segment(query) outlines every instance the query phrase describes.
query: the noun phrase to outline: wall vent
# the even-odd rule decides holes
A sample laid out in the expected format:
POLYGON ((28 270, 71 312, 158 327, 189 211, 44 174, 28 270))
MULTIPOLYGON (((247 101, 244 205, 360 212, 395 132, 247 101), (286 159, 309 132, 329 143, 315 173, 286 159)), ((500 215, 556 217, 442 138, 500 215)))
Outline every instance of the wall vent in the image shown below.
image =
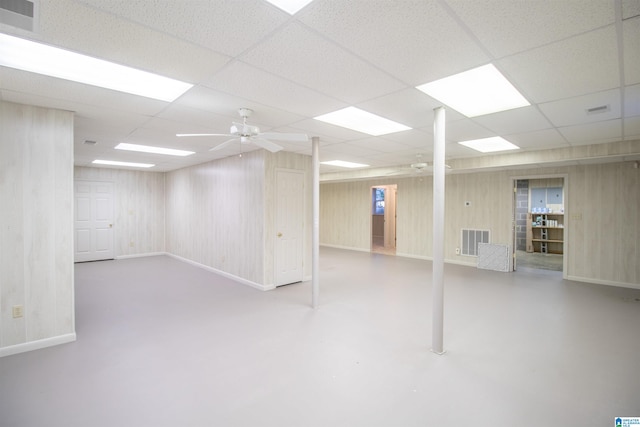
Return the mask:
POLYGON ((478 256, 478 243, 490 243, 490 230, 465 229, 461 229, 461 255, 472 256, 478 256))
POLYGON ((595 114, 602 113, 610 111, 610 105, 604 105, 600 106, 587 109, 587 114, 595 114))
POLYGON ((30 31, 34 31, 34 19, 37 4, 33 1, 25 0, 0 0, 0 23, 30 31))

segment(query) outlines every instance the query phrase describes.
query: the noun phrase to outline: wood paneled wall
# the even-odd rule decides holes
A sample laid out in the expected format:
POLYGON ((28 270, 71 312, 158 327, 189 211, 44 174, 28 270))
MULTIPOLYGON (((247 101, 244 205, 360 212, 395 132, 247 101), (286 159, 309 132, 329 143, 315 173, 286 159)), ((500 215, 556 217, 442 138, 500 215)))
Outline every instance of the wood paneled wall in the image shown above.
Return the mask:
POLYGON ((75 180, 103 181, 114 183, 115 201, 114 205, 115 257, 165 252, 165 173, 105 168, 75 167, 75 180))
MULTIPOLYGON (((446 177, 445 259, 449 262, 475 265, 476 259, 457 255, 454 250, 460 246, 460 229, 465 228, 490 229, 493 243, 512 244, 513 177, 530 178, 565 177, 565 258, 567 278, 581 281, 640 288, 640 176, 640 169, 634 168, 632 162, 616 163, 509 171, 450 174, 446 177)), ((398 184, 397 219, 397 254, 411 257, 430 258, 432 245, 432 177, 424 177, 321 184, 321 244, 369 251, 370 231, 370 186, 384 184, 398 184)))
POLYGON ((73 113, 0 101, 0 252, 0 355, 8 354, 75 339, 73 260, 73 113), (24 306, 23 317, 13 318, 13 306, 24 306), (32 343, 47 342, 41 345, 32 343))
POLYGON ((191 261, 216 269, 257 284, 264 284, 265 182, 265 167, 264 154, 261 150, 244 153, 242 157, 234 156, 166 173, 166 250, 170 253, 191 261))

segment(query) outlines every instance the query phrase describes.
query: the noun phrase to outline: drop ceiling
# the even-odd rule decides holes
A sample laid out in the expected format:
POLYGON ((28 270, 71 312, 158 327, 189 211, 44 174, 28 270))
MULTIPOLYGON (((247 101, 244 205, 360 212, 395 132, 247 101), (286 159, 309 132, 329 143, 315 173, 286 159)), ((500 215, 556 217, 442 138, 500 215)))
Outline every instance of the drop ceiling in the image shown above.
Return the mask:
MULTIPOLYGON (((470 119, 447 107, 446 114, 447 163, 460 170, 485 167, 516 168, 549 159, 548 164, 581 164, 591 152, 610 153, 592 161, 633 160, 640 159, 640 2, 636 0, 366 0, 314 0, 292 17, 264 0, 153 1, 149 0, 36 0, 33 32, 2 23, 0 31, 191 83, 195 86, 171 104, 0 66, 0 100, 75 111, 74 153, 76 166, 90 166, 94 159, 155 163, 154 171, 168 171, 256 149, 250 145, 235 144, 214 153, 208 150, 227 139, 217 137, 177 138, 175 133, 227 133, 232 121, 238 121, 239 106, 255 110, 249 122, 268 132, 302 132, 320 138, 320 161, 339 160, 369 164, 371 172, 343 172, 336 166, 321 166, 322 175, 339 177, 388 175, 391 170, 404 170, 418 158, 429 162, 433 148, 433 109, 442 104, 414 87, 492 62, 532 105, 470 119), (376 137, 321 122, 313 118, 351 105, 408 126, 411 130, 376 137), (487 155, 459 145, 456 141, 501 136, 521 147, 517 154, 487 155), (120 142, 196 151, 191 157, 176 157, 114 150, 120 142), (599 114, 586 110, 607 105, 599 114)), ((311 155, 311 143, 279 143, 287 151, 311 155)))

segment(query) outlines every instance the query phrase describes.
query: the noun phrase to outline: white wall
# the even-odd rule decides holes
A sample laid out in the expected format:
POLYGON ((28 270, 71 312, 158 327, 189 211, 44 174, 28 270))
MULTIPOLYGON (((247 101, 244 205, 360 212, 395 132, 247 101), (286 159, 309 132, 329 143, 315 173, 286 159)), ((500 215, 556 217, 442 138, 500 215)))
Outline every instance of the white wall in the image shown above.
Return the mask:
POLYGON ((72 239, 73 227, 73 113, 5 102, 0 102, 0 213, 0 356, 75 340, 73 254, 72 239), (16 305, 24 306, 24 318, 13 318, 11 308, 16 305))
MULTIPOLYGON (((565 187, 565 223, 567 236, 564 249, 567 275, 569 279, 598 283, 640 288, 640 174, 640 169, 633 168, 632 162, 509 171, 450 174, 446 177, 445 261, 475 265, 476 259, 455 254, 455 249, 460 246, 460 228, 490 229, 493 243, 512 244, 511 224, 512 216, 512 178, 517 177, 567 176, 565 187), (465 207, 465 201, 471 202, 471 206, 465 207)), ((322 183, 321 188, 320 244, 369 251, 370 221, 370 187, 374 185, 398 184, 397 221, 397 254, 411 257, 430 258, 432 243, 432 177, 424 177, 332 183, 322 183)))
POLYGON ((115 195, 114 204, 115 213, 114 222, 115 244, 115 257, 122 257, 146 254, 161 253, 165 251, 165 173, 105 168, 75 167, 74 174, 76 180, 102 181, 114 183, 114 191, 115 195))

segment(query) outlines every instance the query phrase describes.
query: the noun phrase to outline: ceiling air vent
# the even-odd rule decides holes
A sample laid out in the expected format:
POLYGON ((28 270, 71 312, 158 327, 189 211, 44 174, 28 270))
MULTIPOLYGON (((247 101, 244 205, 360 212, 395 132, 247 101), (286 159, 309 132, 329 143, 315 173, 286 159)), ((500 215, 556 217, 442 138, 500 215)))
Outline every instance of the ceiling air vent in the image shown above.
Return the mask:
POLYGON ((34 23, 35 9, 36 5, 34 1, 24 0, 0 0, 0 23, 30 31, 34 31, 34 23))
POLYGON ((610 105, 604 105, 600 106, 587 109, 587 114, 597 114, 606 112, 610 111, 610 105))

